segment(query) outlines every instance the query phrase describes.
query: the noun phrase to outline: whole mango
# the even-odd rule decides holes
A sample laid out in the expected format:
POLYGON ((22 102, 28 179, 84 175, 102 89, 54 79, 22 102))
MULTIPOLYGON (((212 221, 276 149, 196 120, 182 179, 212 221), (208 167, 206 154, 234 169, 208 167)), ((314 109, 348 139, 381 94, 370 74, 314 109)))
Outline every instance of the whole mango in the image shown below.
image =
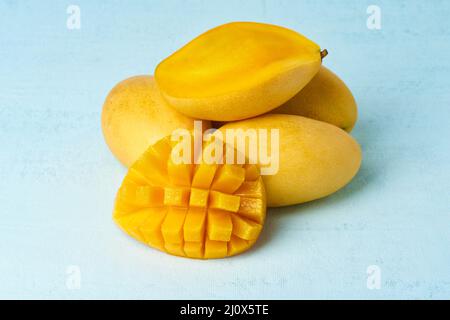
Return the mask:
MULTIPOLYGON (((274 159, 274 155, 278 154, 279 163, 277 173, 263 176, 267 194, 267 206, 274 207, 297 204, 325 197, 335 192, 347 184, 358 172, 361 162, 361 150, 357 142, 345 131, 333 125, 323 122, 295 115, 287 115, 269 114, 250 119, 227 123, 219 129, 222 135, 226 138, 228 129, 235 129, 231 132, 247 135, 249 129, 258 131, 278 129, 279 137, 277 150, 272 150, 272 142, 264 142, 261 138, 257 141, 258 153, 261 154, 261 148, 268 148, 267 153, 274 159)), ((236 142, 225 138, 226 142, 236 146, 236 142)), ((248 143, 247 148, 239 150, 248 156, 248 143)))
POLYGON ((302 116, 326 122, 332 124, 350 132, 356 123, 357 117, 357 107, 356 102, 351 92, 344 82, 335 74, 324 66, 322 66, 319 71, 311 81, 298 93, 291 99, 279 107, 271 111, 271 113, 280 114, 289 114, 302 116))
POLYGON ((193 40, 160 63, 155 70, 155 78, 162 93, 169 104, 182 113, 195 118, 222 121, 240 120, 265 113, 279 106, 291 98, 311 80, 318 71, 326 51, 322 51, 318 45, 296 32, 282 27, 268 24, 248 22, 235 22, 220 26, 206 32, 193 40))
MULTIPOLYGON (((183 128, 191 130, 194 126, 194 119, 186 116, 178 112, 169 106, 162 97, 152 76, 146 76, 136 76, 125 80, 116 85, 107 96, 103 108, 101 121, 103 132, 106 142, 114 155, 126 166, 130 166, 148 147, 162 138, 170 134, 176 129, 183 128)), ((208 128, 210 125, 209 121, 204 121, 203 127, 208 128)))

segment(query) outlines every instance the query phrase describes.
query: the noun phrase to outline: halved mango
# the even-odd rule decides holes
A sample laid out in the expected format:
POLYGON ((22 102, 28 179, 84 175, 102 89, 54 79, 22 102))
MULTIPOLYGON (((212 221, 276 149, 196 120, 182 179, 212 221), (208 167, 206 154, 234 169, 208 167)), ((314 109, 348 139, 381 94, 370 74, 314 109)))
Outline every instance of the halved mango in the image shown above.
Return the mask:
POLYGON ((193 40, 160 63, 155 70, 155 79, 163 95, 170 105, 180 112, 191 117, 211 120, 228 121, 244 119, 265 113, 279 106, 291 98, 305 86, 319 70, 322 58, 326 53, 318 45, 296 32, 282 27, 268 24, 248 22, 235 22, 222 25, 206 32, 193 40))
POLYGON ((150 246, 173 255, 198 259, 221 258, 238 254, 247 250, 255 243, 262 230, 266 213, 266 196, 263 181, 255 165, 209 164, 189 164, 172 161, 172 151, 175 144, 167 136, 149 148, 130 168, 117 194, 113 217, 116 223, 129 235, 150 246))

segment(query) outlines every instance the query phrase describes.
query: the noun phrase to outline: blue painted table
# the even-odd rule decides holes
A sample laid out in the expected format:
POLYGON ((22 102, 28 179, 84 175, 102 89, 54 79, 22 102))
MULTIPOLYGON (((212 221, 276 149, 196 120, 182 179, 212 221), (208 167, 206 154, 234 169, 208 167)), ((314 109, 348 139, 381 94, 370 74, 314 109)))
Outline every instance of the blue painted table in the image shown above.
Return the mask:
POLYGON ((67 1, 0 1, 0 298, 284 298, 288 299, 303 298, 450 298, 450 144, 450 58, 450 3, 444 0, 426 1, 320 1, 316 0, 288 1, 73 1, 81 11, 81 29, 67 29, 67 1), (255 249, 236 258, 214 261, 195 261, 172 257, 147 248, 124 235, 112 222, 111 215, 114 195, 126 171, 109 152, 103 140, 100 125, 101 106, 106 95, 115 83, 131 75, 151 73, 160 60, 198 34, 216 25, 235 20, 247 20, 273 23, 296 29, 329 50, 325 64, 347 81, 359 104, 359 122, 352 133, 362 145, 364 158, 361 170, 351 184, 331 197, 307 204, 270 211, 265 230, 255 249), (381 29, 367 29, 367 9, 373 3, 381 9, 381 29))

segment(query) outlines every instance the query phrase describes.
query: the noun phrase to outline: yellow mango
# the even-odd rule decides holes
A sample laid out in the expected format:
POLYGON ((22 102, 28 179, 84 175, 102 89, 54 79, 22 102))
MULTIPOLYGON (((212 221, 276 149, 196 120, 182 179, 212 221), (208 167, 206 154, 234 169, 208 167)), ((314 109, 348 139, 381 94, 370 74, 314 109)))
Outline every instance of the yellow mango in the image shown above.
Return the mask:
POLYGON ((357 107, 356 102, 351 92, 344 82, 335 74, 324 66, 322 66, 319 71, 311 81, 298 93, 292 98, 281 106, 271 111, 271 113, 278 114, 289 114, 302 116, 326 122, 332 124, 350 132, 356 123, 357 117, 357 107))
POLYGON ((238 215, 233 214, 231 215, 232 219, 232 224, 234 228, 232 229, 233 234, 242 239, 249 240, 253 240, 257 238, 261 230, 261 225, 250 220, 244 218, 238 215))
POLYGON ((229 254, 233 255, 238 254, 246 250, 247 247, 253 243, 255 242, 246 240, 233 235, 232 234, 230 242, 228 242, 228 250, 229 254))
POLYGON ((212 184, 212 189, 214 190, 232 193, 238 189, 245 180, 245 169, 237 165, 234 166, 230 165, 229 166, 225 166, 220 169, 217 173, 215 178, 212 184))
POLYGON ((204 242, 188 242, 186 241, 183 248, 183 252, 187 257, 200 259, 204 258, 204 242))
POLYGON ((236 212, 239 210, 241 197, 239 196, 223 193, 215 191, 210 191, 209 207, 215 209, 227 210, 230 212, 236 212))
POLYGON ((197 164, 178 163, 172 160, 175 142, 170 141, 170 137, 165 137, 147 149, 130 168, 117 194, 113 216, 114 220, 127 234, 152 247, 173 255, 199 259, 221 258, 238 254, 248 250, 258 238, 262 230, 266 213, 266 196, 263 181, 256 166, 248 164, 242 166, 231 164, 208 164, 201 162, 197 164))
POLYGON ((230 241, 232 232, 233 230, 233 226, 231 218, 231 213, 226 211, 210 209, 208 211, 208 234, 207 232, 208 239, 216 241, 230 241))
MULTIPOLYGON (((161 95, 152 76, 136 76, 125 80, 116 85, 108 95, 104 103, 102 114, 102 128, 105 140, 114 155, 126 166, 130 166, 148 147, 164 137, 172 133, 175 129, 182 128, 192 130, 194 126, 194 119, 179 113, 168 105, 161 95)), ((203 121, 203 128, 211 127, 209 121, 203 121)))
POLYGON ((205 242, 205 247, 204 258, 207 259, 217 258, 221 258, 227 255, 228 253, 228 242, 224 241, 218 241, 207 239, 205 242))
MULTIPOLYGON (((250 119, 228 123, 219 129, 225 138, 227 129, 242 129, 242 134, 246 134, 246 129, 279 129, 279 168, 275 174, 262 176, 267 194, 267 206, 274 207, 297 204, 321 198, 331 194, 343 187, 353 178, 359 169, 362 157, 359 145, 347 132, 333 125, 323 122, 295 115, 285 115, 269 114, 250 119)), ((255 209, 260 207, 259 199, 252 198, 248 194, 251 190, 255 190, 255 186, 243 185, 236 193, 241 195, 239 213, 243 216, 258 222, 255 209)), ((272 150, 270 141, 267 145, 269 155, 274 155, 277 150, 272 150)), ((261 139, 256 142, 259 148, 261 147, 261 139)), ((242 150, 243 153, 249 150, 242 150)))
POLYGON ((282 27, 268 24, 248 22, 235 22, 222 25, 203 33, 160 63, 155 70, 155 79, 163 95, 170 105, 180 112, 191 117, 210 120, 227 121, 244 119, 265 113, 279 106, 291 98, 307 84, 319 70, 322 59, 326 54, 326 50, 322 51, 318 45, 296 32, 282 27))
POLYGON ((187 211, 187 209, 183 207, 170 207, 162 224, 161 229, 165 243, 176 244, 183 243, 184 239, 184 233, 183 228, 187 211))
POLYGON ((190 197, 190 201, 189 203, 191 207, 198 207, 203 208, 207 207, 208 203, 209 195, 209 190, 195 188, 191 188, 190 197))
POLYGON ((190 207, 188 211, 184 225, 184 241, 195 243, 196 242, 203 242, 204 240, 205 228, 205 224, 207 211, 206 206, 201 208, 190 207))
POLYGON ((244 166, 245 172, 245 180, 252 181, 257 180, 260 174, 259 170, 257 166, 253 164, 247 164, 244 166))

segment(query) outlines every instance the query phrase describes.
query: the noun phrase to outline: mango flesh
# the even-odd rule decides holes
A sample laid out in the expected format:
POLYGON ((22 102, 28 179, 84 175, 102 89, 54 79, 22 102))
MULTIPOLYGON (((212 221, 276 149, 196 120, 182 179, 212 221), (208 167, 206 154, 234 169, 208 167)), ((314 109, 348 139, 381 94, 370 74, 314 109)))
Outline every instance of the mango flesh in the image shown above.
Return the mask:
MULTIPOLYGON (((343 187, 354 177, 359 169, 362 155, 358 143, 345 131, 333 125, 323 122, 303 117, 292 115, 283 115, 270 114, 241 121, 228 123, 219 129, 225 137, 226 129, 242 129, 244 134, 246 129, 279 129, 279 169, 276 174, 263 176, 264 183, 267 194, 267 206, 276 207, 297 204, 321 198, 331 194, 343 187)), ((270 141, 267 145, 269 156, 276 150, 272 150, 270 141)), ((239 150, 244 153, 248 156, 248 150, 239 150)), ((258 148, 262 147, 259 139, 258 148)))
POLYGON ((321 51, 319 46, 296 32, 282 27, 262 23, 236 22, 223 25, 210 30, 196 38, 163 61, 156 67, 155 78, 164 97, 176 110, 191 117, 221 121, 239 120, 263 114, 279 106, 291 98, 307 84, 319 70, 321 63, 321 51))
MULTIPOLYGON (((108 95, 103 106, 102 117, 102 128, 105 140, 114 155, 126 166, 130 166, 148 147, 162 138, 172 133, 174 129, 182 128, 191 130, 194 126, 194 119, 181 114, 169 106, 162 97, 152 76, 146 76, 136 76, 125 80, 116 85, 108 95)), ((202 126, 206 128, 210 126, 209 121, 204 121, 202 126)))
POLYGON ((298 93, 291 99, 279 107, 271 111, 271 113, 280 114, 289 114, 302 116, 326 122, 332 124, 350 132, 356 123, 357 117, 357 107, 356 102, 351 92, 344 82, 335 74, 324 66, 322 66, 319 71, 311 81, 298 93))
POLYGON ((139 241, 164 252, 177 256, 201 259, 222 258, 239 254, 249 249, 258 239, 264 224, 266 212, 266 196, 263 182, 256 165, 210 164, 202 163, 196 164, 174 163, 171 154, 175 145, 167 136, 149 148, 130 168, 117 194, 113 217, 116 223, 128 234, 139 241))

